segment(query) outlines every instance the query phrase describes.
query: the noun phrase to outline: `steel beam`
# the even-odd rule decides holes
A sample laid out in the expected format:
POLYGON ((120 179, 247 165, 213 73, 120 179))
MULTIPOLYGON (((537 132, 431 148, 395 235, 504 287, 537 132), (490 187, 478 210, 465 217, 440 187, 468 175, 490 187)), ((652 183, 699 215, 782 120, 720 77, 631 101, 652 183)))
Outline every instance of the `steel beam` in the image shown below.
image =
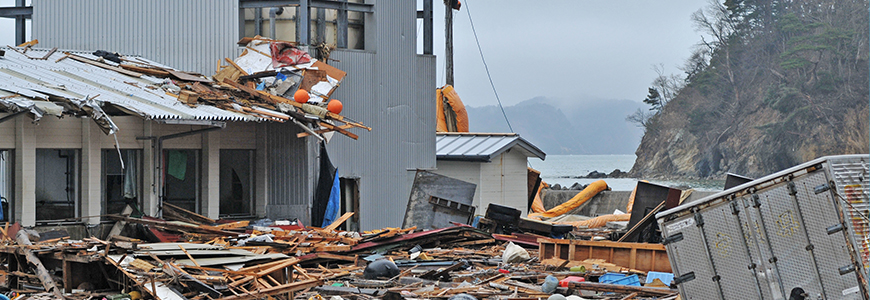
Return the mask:
POLYGON ((297 8, 297 38, 296 42, 300 45, 309 45, 310 41, 310 8, 309 6, 310 0, 299 0, 299 5, 297 8))
POLYGON ((33 6, 27 6, 25 7, 0 7, 0 18, 10 18, 23 17, 27 19, 31 18, 33 10, 33 6))
MULTIPOLYGON (((21 44, 25 43, 26 35, 26 29, 25 16, 20 15, 15 17, 15 27, 16 44, 21 44)), ((25 7, 25 0, 16 0, 16 7, 22 8, 25 7)), ((32 14, 32 7, 31 9, 31 16, 32 14)))
POLYGON ((325 39, 326 31, 326 20, 325 22, 326 14, 326 10, 318 8, 316 11, 316 23, 315 21, 316 27, 315 29, 316 33, 316 38, 315 43, 326 42, 326 37, 325 39))
MULTIPOLYGON (((356 3, 352 3, 328 0, 309 0, 309 6, 315 8, 335 9, 338 10, 346 8, 349 11, 369 13, 374 12, 374 4, 356 3)), ((261 8, 268 7, 291 6, 298 6, 302 4, 300 0, 240 0, 240 8, 261 8)))
POLYGON ((423 0, 423 9, 422 13, 423 25, 423 54, 433 54, 433 0, 423 0))
POLYGON ((336 29, 336 44, 337 48, 348 48, 348 25, 347 0, 342 0, 342 9, 337 10, 336 29))

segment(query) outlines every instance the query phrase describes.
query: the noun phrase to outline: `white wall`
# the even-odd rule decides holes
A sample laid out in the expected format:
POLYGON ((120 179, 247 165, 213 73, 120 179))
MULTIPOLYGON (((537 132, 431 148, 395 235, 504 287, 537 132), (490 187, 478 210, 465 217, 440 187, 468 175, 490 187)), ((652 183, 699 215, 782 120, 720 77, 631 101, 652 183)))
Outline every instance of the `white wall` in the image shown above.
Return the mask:
POLYGON ((433 172, 438 174, 473 183, 477 185, 474 197, 473 205, 477 207, 476 214, 485 216, 485 211, 489 203, 494 203, 513 207, 522 211, 524 216, 527 212, 528 191, 527 182, 527 157, 519 151, 509 151, 494 158, 491 162, 446 161, 442 160, 437 160, 437 169, 433 172))
POLYGON ((518 151, 508 150, 501 155, 495 158, 490 162, 481 165, 481 186, 480 190, 481 198, 482 212, 489 203, 494 203, 513 207, 522 211, 524 216, 527 212, 527 203, 528 199, 527 192, 527 157, 518 151))
MULTIPOLYGON (((23 226, 35 226, 35 152, 36 148, 61 149, 82 149, 81 182, 80 190, 82 197, 81 216, 99 215, 102 200, 102 161, 100 157, 100 149, 115 149, 115 137, 104 134, 90 119, 70 117, 61 119, 51 116, 45 117, 35 125, 26 115, 22 115, 0 124, 0 149, 15 149, 15 199, 9 199, 15 206, 15 220, 21 222, 23 226)), ((225 129, 209 134, 200 134, 164 141, 164 148, 203 149, 203 181, 201 185, 204 189, 201 198, 202 213, 212 218, 218 218, 217 175, 219 171, 219 149, 257 149, 257 123, 228 123, 225 129)), ((203 128, 199 126, 158 124, 133 116, 118 116, 112 118, 120 129, 116 136, 119 147, 125 149, 143 149, 143 210, 152 215, 156 214, 157 198, 152 186, 154 180, 151 142, 147 140, 137 140, 136 137, 159 136, 203 128)), ((262 195, 266 185, 257 184, 257 195, 262 195)), ((83 221, 89 223, 99 223, 101 218, 91 218, 83 221)), ((259 207, 263 199, 255 199, 259 207)))

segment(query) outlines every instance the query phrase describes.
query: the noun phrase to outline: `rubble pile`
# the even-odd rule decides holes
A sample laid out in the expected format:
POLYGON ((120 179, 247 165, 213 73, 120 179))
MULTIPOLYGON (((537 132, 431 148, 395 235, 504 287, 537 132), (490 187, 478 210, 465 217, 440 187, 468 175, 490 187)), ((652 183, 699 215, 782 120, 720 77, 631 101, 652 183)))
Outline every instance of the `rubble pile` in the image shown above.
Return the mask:
MULTIPOLYGON (((602 260, 562 261, 557 258, 542 259, 537 247, 524 248, 504 239, 520 239, 515 235, 495 235, 464 224, 424 231, 413 228, 388 228, 367 232, 342 231, 338 228, 354 213, 347 213, 330 225, 322 228, 305 226, 297 221, 236 221, 214 220, 167 205, 167 220, 115 214, 118 228, 106 239, 92 237, 74 241, 63 232, 45 232, 41 235, 14 224, 3 229, 1 288, 13 296, 79 299, 324 299, 403 299, 501 299, 546 298, 554 294, 592 299, 675 296, 677 291, 663 284, 659 287, 643 286, 629 281, 643 280, 647 275, 645 271, 616 265, 602 260), (562 280, 557 286, 550 286, 547 281, 562 280), (44 274, 37 269, 38 264, 44 265, 44 274), (34 253, 34 259, 26 258, 28 252, 34 253), (613 277, 628 278, 617 282, 613 277), (18 242, 8 237, 17 236, 18 242)), ((552 239, 526 234, 548 244, 552 239)))

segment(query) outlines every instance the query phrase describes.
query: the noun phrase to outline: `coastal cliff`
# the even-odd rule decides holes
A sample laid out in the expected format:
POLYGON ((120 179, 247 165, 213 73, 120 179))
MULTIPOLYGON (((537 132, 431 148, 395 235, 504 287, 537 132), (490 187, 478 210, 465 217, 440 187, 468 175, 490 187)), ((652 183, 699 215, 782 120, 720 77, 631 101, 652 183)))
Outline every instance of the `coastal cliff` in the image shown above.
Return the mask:
POLYGON ((728 172, 754 177, 762 176, 825 155, 868 153, 870 143, 868 123, 868 30, 867 1, 839 1, 830 5, 811 5, 816 1, 726 1, 724 5, 711 7, 692 16, 698 27, 712 38, 701 44, 683 68, 686 74, 685 81, 672 91, 674 96, 665 103, 655 92, 644 102, 661 105, 650 117, 644 120, 645 134, 636 152, 637 159, 629 175, 635 177, 681 177, 722 178, 728 172))

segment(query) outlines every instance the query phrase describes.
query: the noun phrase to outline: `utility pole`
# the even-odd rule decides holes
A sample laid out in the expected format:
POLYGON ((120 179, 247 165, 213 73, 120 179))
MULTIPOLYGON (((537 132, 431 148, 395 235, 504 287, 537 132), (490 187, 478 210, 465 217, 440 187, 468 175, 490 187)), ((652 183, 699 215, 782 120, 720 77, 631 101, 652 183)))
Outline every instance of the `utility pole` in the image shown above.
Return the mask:
POLYGON ((451 4, 454 0, 446 0, 445 3, 445 45, 446 75, 446 85, 454 85, 453 58, 453 19, 452 12, 453 8, 451 4))

